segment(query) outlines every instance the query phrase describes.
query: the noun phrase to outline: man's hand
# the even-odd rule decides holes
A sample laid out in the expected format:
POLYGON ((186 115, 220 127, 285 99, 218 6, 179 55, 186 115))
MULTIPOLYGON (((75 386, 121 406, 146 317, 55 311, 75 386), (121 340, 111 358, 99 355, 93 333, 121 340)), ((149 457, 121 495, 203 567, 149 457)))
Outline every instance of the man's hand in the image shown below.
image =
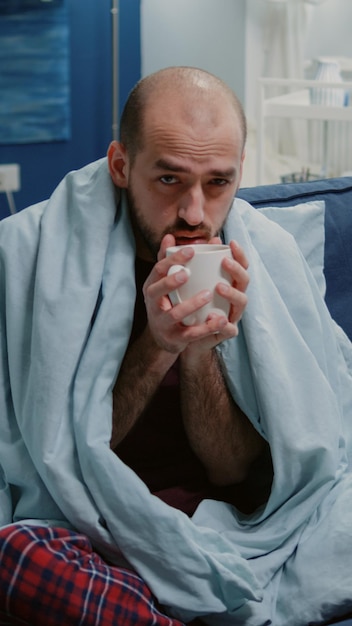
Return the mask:
MULTIPOLYGON (((230 302, 230 311, 228 320, 224 315, 210 315, 206 322, 192 326, 185 326, 181 321, 187 316, 195 312, 211 299, 211 294, 207 291, 200 292, 185 302, 172 306, 168 294, 179 287, 187 278, 186 272, 181 270, 175 274, 168 276, 168 271, 171 265, 183 263, 191 258, 194 253, 191 247, 182 248, 172 255, 166 257, 166 248, 176 244, 173 235, 166 235, 163 239, 159 253, 158 260, 146 282, 143 289, 150 331, 157 345, 164 350, 179 354, 191 345, 194 351, 201 353, 211 349, 221 342, 238 334, 238 324, 247 303, 245 292, 249 281, 247 260, 240 246, 234 242, 230 243, 233 259, 223 259, 223 267, 231 277, 232 287, 220 282, 216 288, 219 294, 230 302)), ((214 238, 208 243, 221 243, 219 238, 214 238)))
MULTIPOLYGON (((245 292, 249 281, 247 260, 241 248, 234 242, 230 243, 233 259, 223 259, 223 267, 231 277, 231 288, 218 283, 216 290, 231 303, 228 320, 224 315, 212 315, 202 324, 186 327, 181 321, 188 315, 192 314, 212 297, 208 292, 201 292, 183 303, 172 306, 168 294, 188 279, 185 270, 169 276, 168 271, 173 264, 181 264, 195 254, 191 247, 181 249, 166 258, 166 248, 175 245, 174 236, 168 235, 163 239, 156 264, 143 287, 148 323, 142 334, 127 351, 114 391, 113 431, 111 442, 113 448, 122 440, 135 424, 158 387, 162 379, 175 360, 180 356, 180 384, 183 423, 191 446, 205 468, 212 483, 226 485, 243 480, 251 464, 263 449, 263 441, 247 418, 235 403, 227 388, 214 347, 221 342, 238 334, 238 324, 247 303, 245 292)), ((217 237, 208 243, 221 243, 217 237)))

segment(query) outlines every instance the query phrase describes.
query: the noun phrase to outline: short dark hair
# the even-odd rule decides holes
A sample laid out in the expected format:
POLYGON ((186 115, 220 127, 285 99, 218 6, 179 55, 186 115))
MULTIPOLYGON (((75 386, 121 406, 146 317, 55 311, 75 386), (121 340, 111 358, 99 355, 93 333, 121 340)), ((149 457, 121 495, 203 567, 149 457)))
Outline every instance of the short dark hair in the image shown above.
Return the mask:
POLYGON ((224 81, 207 71, 186 66, 186 67, 173 67, 163 69, 141 79, 130 92, 122 113, 120 123, 120 140, 125 147, 132 163, 138 152, 143 149, 143 132, 144 114, 149 97, 156 89, 159 86, 163 76, 172 73, 174 80, 189 81, 197 75, 205 77, 209 83, 213 85, 226 94, 233 106, 238 116, 241 128, 243 139, 243 148, 245 144, 247 135, 247 125, 245 113, 241 103, 237 96, 228 86, 224 81))
POLYGON ((133 162, 137 154, 142 148, 143 123, 146 98, 143 86, 143 81, 139 81, 134 87, 130 93, 122 112, 120 123, 120 141, 124 145, 131 160, 133 162))

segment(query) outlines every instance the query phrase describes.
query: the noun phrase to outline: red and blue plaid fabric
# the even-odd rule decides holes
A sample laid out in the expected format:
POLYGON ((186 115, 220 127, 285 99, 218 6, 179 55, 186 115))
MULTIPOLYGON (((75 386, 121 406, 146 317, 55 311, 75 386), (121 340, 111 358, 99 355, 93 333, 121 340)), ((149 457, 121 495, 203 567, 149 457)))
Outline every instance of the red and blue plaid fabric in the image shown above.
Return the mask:
POLYGON ((129 570, 108 565, 92 549, 90 542, 86 536, 61 528, 52 528, 13 524, 0 530, 0 624, 15 626, 133 626, 182 626, 180 621, 170 618, 163 614, 150 590, 140 577, 129 570))

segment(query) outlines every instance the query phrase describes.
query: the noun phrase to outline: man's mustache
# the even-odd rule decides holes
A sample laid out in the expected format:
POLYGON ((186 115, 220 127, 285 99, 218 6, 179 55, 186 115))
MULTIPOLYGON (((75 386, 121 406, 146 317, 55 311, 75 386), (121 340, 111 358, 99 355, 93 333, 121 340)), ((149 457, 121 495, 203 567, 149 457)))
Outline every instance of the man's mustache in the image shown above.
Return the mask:
POLYGON ((197 233, 198 235, 210 238, 212 234, 210 229, 203 223, 198 224, 196 225, 192 225, 188 224, 185 220, 179 219, 174 225, 168 228, 165 232, 165 234, 177 235, 181 233, 184 234, 190 233, 189 234, 197 233))

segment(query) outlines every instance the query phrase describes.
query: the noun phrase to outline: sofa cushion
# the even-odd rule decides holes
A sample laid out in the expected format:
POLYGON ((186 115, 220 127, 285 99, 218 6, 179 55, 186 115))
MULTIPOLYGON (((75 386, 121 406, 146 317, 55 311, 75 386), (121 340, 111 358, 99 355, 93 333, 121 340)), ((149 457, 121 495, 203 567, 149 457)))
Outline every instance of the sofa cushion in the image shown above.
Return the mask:
POLYGON ((326 282, 326 293, 325 300, 332 316, 352 340, 352 196, 352 177, 333 178, 301 183, 274 184, 240 189, 237 195, 249 202, 255 207, 276 206, 286 207, 314 200, 325 200, 325 236, 324 271, 326 282))
POLYGON ((325 201, 312 200, 312 201, 288 207, 268 206, 258 208, 257 210, 270 219, 278 224, 292 235, 296 240, 312 272, 319 287, 321 294, 325 297, 326 287, 325 277, 323 272, 324 262, 325 230, 324 216, 325 214, 325 201))

